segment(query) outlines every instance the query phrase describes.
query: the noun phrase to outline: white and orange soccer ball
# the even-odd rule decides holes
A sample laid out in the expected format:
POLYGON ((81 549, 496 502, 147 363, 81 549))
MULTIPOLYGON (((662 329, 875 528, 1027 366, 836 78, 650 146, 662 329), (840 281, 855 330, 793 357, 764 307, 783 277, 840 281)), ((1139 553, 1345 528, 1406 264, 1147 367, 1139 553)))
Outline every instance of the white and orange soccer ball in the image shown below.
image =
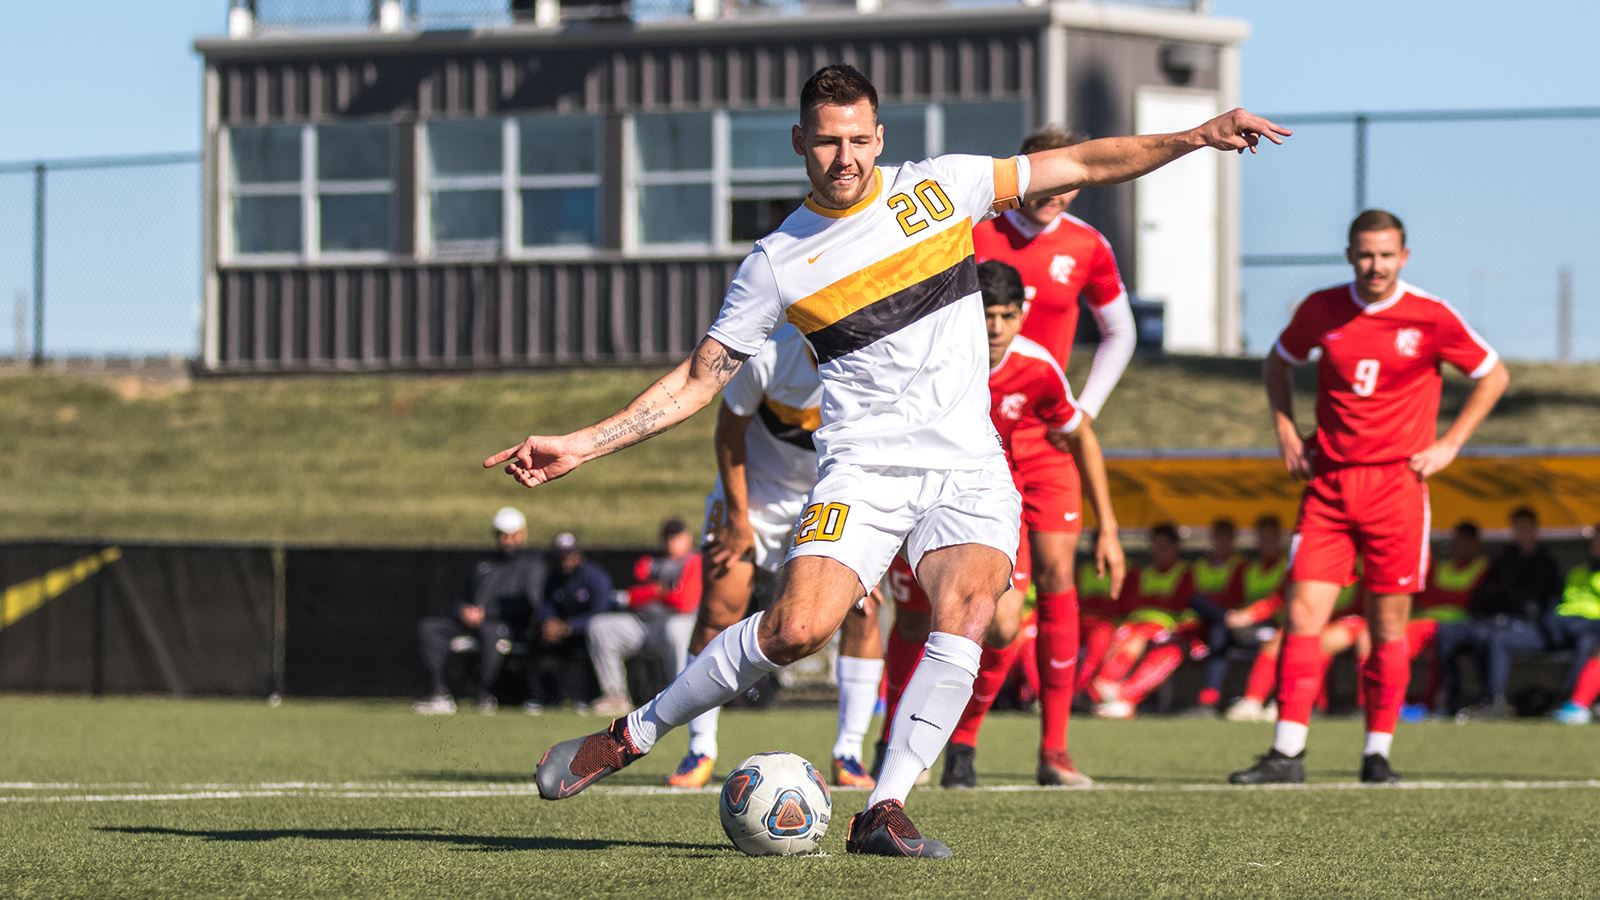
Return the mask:
POLYGON ((791 855, 817 852, 827 829, 831 814, 831 796, 822 776, 809 762, 797 755, 785 752, 769 752, 754 755, 742 762, 726 779, 718 801, 719 816, 725 832, 736 847, 748 855, 791 855))

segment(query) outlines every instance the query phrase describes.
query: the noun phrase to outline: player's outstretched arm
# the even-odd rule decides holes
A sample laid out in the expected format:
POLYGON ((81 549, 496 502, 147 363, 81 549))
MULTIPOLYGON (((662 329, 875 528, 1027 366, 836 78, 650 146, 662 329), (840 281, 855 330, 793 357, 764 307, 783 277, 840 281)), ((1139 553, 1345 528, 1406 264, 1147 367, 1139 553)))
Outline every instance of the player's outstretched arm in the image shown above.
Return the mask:
POLYGON ((1489 373, 1478 379, 1459 413, 1446 433, 1425 449, 1410 458, 1410 468, 1421 478, 1426 479, 1447 467, 1497 403, 1509 384, 1509 374, 1503 362, 1497 361, 1489 373))
POLYGON ((737 415, 724 402, 719 408, 714 434, 714 454, 723 489, 725 509, 706 555, 709 571, 724 575, 730 565, 742 559, 754 548, 755 539, 749 520, 749 511, 745 437, 753 417, 737 415))
POLYGON ((1089 419, 1085 416, 1071 433, 1047 432, 1047 439, 1059 449, 1072 454, 1082 479, 1091 508, 1096 516, 1098 533, 1095 554, 1097 574, 1108 578, 1113 599, 1119 595, 1125 572, 1125 560, 1118 535, 1118 526, 1110 495, 1109 481, 1102 451, 1089 419))
POLYGON ((619 412, 587 428, 560 436, 535 435, 482 461, 485 469, 505 465, 505 471, 525 487, 534 487, 570 473, 581 464, 641 442, 680 423, 709 404, 743 364, 746 356, 731 350, 712 337, 704 337, 687 360, 656 381, 619 412))
POLYGON ((1309 479, 1312 474, 1311 461, 1296 423, 1293 406, 1293 389, 1292 366, 1276 352, 1270 352, 1263 363, 1263 376, 1275 434, 1285 470, 1296 479, 1309 479))
POLYGON ((1084 187, 1118 183, 1136 178, 1203 147, 1254 153, 1262 137, 1280 145, 1292 131, 1242 109, 1236 108, 1193 129, 1175 133, 1099 139, 1029 155, 1030 172, 1026 199, 1031 200, 1084 187))

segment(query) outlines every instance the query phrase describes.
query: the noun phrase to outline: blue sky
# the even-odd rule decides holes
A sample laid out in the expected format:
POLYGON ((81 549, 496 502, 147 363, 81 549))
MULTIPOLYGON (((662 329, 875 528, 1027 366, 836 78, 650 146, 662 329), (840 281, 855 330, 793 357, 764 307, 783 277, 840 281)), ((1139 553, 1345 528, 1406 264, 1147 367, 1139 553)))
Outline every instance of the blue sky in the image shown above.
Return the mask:
MULTIPOLYGON (((1548 356, 1556 266, 1573 265, 1579 290, 1578 352, 1595 359, 1600 343, 1600 267, 1583 263, 1600 236, 1592 211, 1600 206, 1600 189, 1585 150, 1600 143, 1600 121, 1577 126, 1398 128, 1374 133, 1372 202, 1392 205, 1411 221, 1416 255, 1408 277, 1451 299, 1511 356, 1548 356)), ((1215 14, 1250 21, 1253 33, 1244 50, 1244 102, 1262 112, 1600 105, 1600 82, 1589 65, 1600 24, 1600 5, 1567 0, 1530 0, 1514 5, 1477 0, 1346 0, 1334 4, 1278 0, 1215 0, 1215 14)), ((195 36, 223 32, 228 0, 163 0, 153 3, 13 3, 0 17, 0 161, 67 156, 194 150, 199 146, 201 69, 190 45, 195 36)), ((1336 129, 1306 129, 1296 152, 1246 175, 1246 245, 1286 252, 1325 252, 1349 213, 1348 139, 1336 129), (1322 188, 1313 195, 1303 189, 1311 177, 1322 188)), ((31 222, 31 186, 24 177, 0 176, 0 354, 9 349, 11 296, 30 283, 26 234, 31 222)), ((1334 270, 1247 272, 1246 321, 1253 350, 1269 335, 1288 304, 1305 290, 1343 276, 1334 270)), ((102 223, 77 229, 69 219, 51 239, 52 300, 106 294, 105 286, 73 285, 64 260, 73 239, 105 243, 137 226, 102 223)), ((170 173, 149 176, 166 201, 138 238, 186 242, 195 226, 180 220, 192 201, 170 173)), ((161 299, 123 306, 159 306, 176 323, 151 340, 182 350, 191 340, 194 299, 167 296, 192 289, 198 278, 185 269, 161 299)), ((82 187, 63 186, 64 215, 87 219, 100 187, 86 178, 82 187)), ((52 346, 70 343, 72 321, 102 318, 96 310, 67 308, 51 324, 52 346)))

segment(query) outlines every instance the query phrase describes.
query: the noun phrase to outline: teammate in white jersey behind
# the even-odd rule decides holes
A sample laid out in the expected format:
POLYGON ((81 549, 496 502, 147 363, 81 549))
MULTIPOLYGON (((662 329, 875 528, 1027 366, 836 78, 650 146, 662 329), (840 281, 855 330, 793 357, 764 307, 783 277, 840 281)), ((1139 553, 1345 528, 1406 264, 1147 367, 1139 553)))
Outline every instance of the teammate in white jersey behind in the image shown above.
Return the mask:
MULTIPOLYGON (((821 384, 814 355, 798 329, 781 327, 724 390, 713 437, 719 477, 706 502, 704 586, 689 652, 697 656, 712 639, 746 615, 758 581, 768 585, 781 569, 791 537, 816 478, 817 462, 814 433, 820 424, 821 384)), ((840 787, 871 788, 875 782, 861 764, 863 742, 877 701, 883 666, 883 648, 877 625, 878 598, 871 597, 846 616, 835 670, 839 693, 839 725, 833 753, 833 781, 840 787)), ((719 708, 713 708, 688 722, 689 744, 685 757, 665 782, 671 787, 700 788, 709 781, 718 752, 719 708)))
POLYGON ((715 322, 690 357, 618 412, 589 427, 561 436, 536 435, 485 460, 531 488, 674 426, 708 404, 785 317, 804 334, 817 356, 823 386, 818 481, 798 526, 773 607, 724 630, 663 692, 602 732, 556 744, 544 753, 535 778, 543 798, 567 798, 649 752, 661 733, 731 699, 762 676, 822 648, 902 545, 932 604, 932 631, 897 711, 882 770, 866 809, 850 820, 846 852, 940 858, 951 854, 946 843, 922 837, 904 811, 904 800, 920 773, 936 759, 970 696, 985 633, 1014 564, 1021 506, 988 414, 988 355, 970 231, 975 222, 1025 199, 1129 180, 1205 146, 1241 152, 1290 132, 1240 109, 1185 132, 1098 140, 1010 159, 953 155, 892 167, 875 167, 884 139, 873 84, 849 65, 819 69, 804 85, 792 145, 804 159, 812 190, 805 203, 743 261, 715 322))

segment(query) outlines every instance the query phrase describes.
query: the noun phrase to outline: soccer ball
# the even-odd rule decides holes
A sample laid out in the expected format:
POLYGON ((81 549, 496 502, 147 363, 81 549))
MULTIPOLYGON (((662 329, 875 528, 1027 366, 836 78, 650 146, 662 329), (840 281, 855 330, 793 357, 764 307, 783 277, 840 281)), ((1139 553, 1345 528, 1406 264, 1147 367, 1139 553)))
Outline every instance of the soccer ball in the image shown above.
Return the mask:
POLYGON ((719 797, 719 816, 726 834, 738 849, 749 855, 793 855, 818 851, 831 816, 831 796, 823 778, 811 764, 799 756, 785 752, 769 752, 751 756, 727 777, 719 797))

